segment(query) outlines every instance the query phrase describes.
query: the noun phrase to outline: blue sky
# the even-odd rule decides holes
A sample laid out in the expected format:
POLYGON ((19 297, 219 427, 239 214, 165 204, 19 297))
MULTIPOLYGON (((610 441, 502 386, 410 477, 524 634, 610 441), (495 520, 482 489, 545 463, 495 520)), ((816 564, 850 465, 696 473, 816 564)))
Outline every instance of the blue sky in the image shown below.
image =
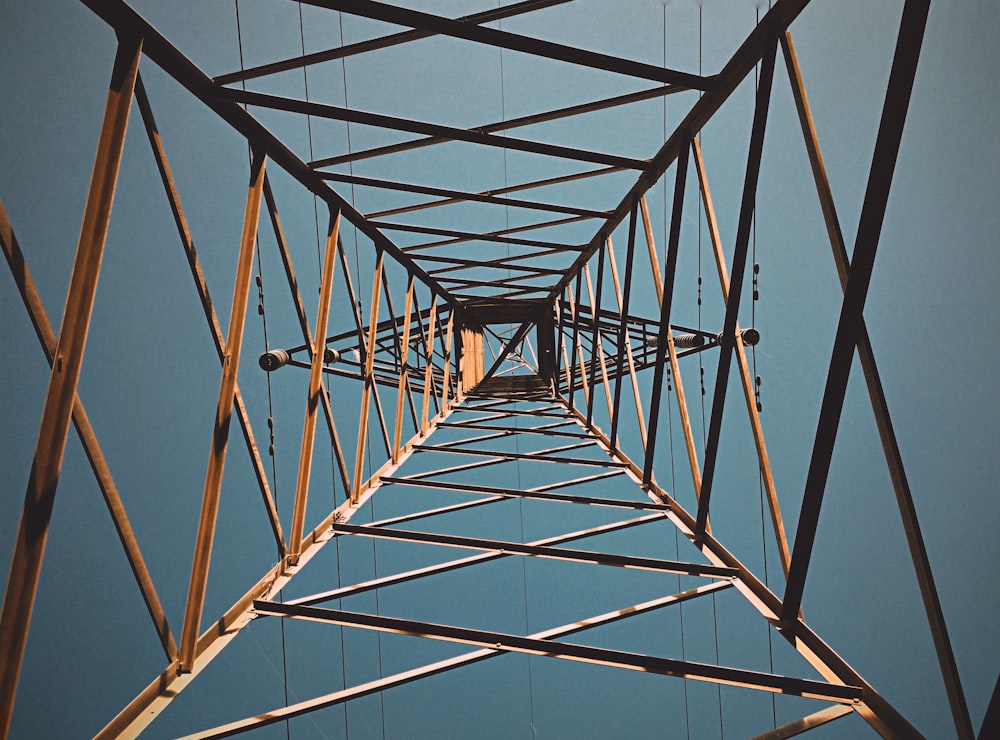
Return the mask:
MULTIPOLYGON (((995 173, 1000 168, 997 9, 991 2, 934 2, 865 313, 975 725, 980 723, 997 676, 997 517, 997 347, 988 334, 995 316, 995 173)), ((218 364, 140 124, 133 112, 80 389, 175 632, 179 632, 218 383, 218 364)), ((53 323, 59 324, 114 50, 114 34, 79 3, 47 0, 30 4, 0 1, 0 89, 7 104, 0 118, 0 194, 53 323)), ((804 603, 809 624, 930 738, 951 735, 951 723, 858 364, 854 366, 804 603)), ((163 659, 78 442, 70 435, 11 736, 72 737, 95 733, 163 667, 163 659)), ((789 534, 794 530, 839 309, 839 288, 781 60, 776 69, 757 209, 756 251, 762 296, 755 310, 764 425, 789 534)), ((438 737, 684 736, 682 681, 510 655, 349 705, 349 734, 438 737)), ((637 89, 636 82, 547 63, 534 73, 517 54, 439 39, 422 42, 416 65, 398 49, 314 68, 308 77, 311 98, 409 117, 469 126, 637 89)), ((814 1, 792 27, 844 232, 852 246, 902 4, 814 1)), ((489 628, 532 631, 668 592, 652 578, 509 560, 420 589, 408 586, 344 605, 489 628)), ((243 212, 247 166, 246 143, 147 61, 141 67, 224 329, 243 212)), ((684 70, 698 71, 698 4, 690 1, 610 3, 582 1, 502 24, 507 29, 662 65, 684 70)), ((0 323, 8 350, 1 372, 0 553, 11 553, 49 373, 7 269, 0 270, 0 323)), ((148 733, 169 737, 283 704, 277 622, 258 619, 148 733)), ((237 443, 227 465, 206 618, 227 608, 275 560, 251 469, 237 443)), ((751 440, 732 384, 712 525, 750 567, 776 566, 772 540, 762 536, 751 440)), ((451 145, 355 165, 355 173, 474 190, 541 177, 536 158, 451 145)), ((286 641, 293 701, 378 676, 376 637, 312 625, 293 625, 286 641)), ((572 129, 558 122, 514 134, 640 157, 651 156, 693 98, 643 103, 572 129)), ((141 4, 135 7, 210 75, 240 68, 233 3, 141 4)), ((751 79, 704 130, 702 141, 726 250, 732 250, 754 96, 751 79)), ((744 665, 766 660, 766 630, 734 592, 686 607, 683 648, 689 658, 713 661, 716 625, 722 664, 744 665)), ((298 8, 294 3, 240 0, 243 52, 246 66, 299 52, 298 8)), ((307 373, 287 368, 272 383, 279 510, 289 516, 307 373)), ((318 282, 316 225, 312 199, 274 167, 276 192, 312 323, 318 282)), ((539 538, 597 523, 527 502, 494 517, 467 515, 437 522, 443 532, 497 526, 500 536, 539 538)), ((706 73, 717 71, 754 24, 754 3, 705 1, 701 61, 706 73)), ((373 574, 372 542, 361 540, 327 548, 293 586, 297 595, 373 574)), ((693 173, 687 184, 674 320, 696 324, 699 214, 693 173)), ((262 222, 261 257, 271 347, 300 343, 273 242, 262 222)), ((676 657, 682 645, 677 613, 609 627, 600 640, 676 657)), ((267 441, 268 387, 255 361, 265 342, 252 304, 240 380, 259 444, 267 441)), ((724 735, 745 736, 771 726, 771 699, 724 689, 724 735)), ((312 126, 316 157, 386 142, 385 133, 321 122, 312 126)), ((670 437, 662 437, 656 477, 687 507, 694 500, 674 415, 675 476, 671 476, 670 437)), ((382 638, 384 672, 459 651, 406 638, 382 638)), ((690 685, 691 737, 719 736, 719 698, 714 687, 690 685)), ((674 533, 667 527, 650 535, 624 533, 601 540, 609 550, 674 557, 674 533)), ((616 204, 629 183, 627 176, 553 189, 552 199, 616 204)), ((374 257, 371 243, 344 229, 357 289, 367 308, 374 257)), ((504 228, 523 214, 466 206, 448 212, 448 227, 504 228)), ((337 14, 305 8, 306 50, 340 43, 337 14)), ((313 474, 310 523, 344 495, 324 459, 313 474)), ((346 728, 340 707, 292 722, 294 736, 340 737, 346 728)), ((260 118, 306 159, 311 142, 302 120, 265 112, 260 118)), ((721 327, 722 309, 703 229, 704 327, 721 327)), ((672 171, 648 194, 657 244, 663 250, 672 171)), ((337 380, 332 390, 342 430, 356 429, 358 386, 337 380)), ((404 569, 423 549, 379 543, 378 572, 404 569)), ((343 188, 364 212, 409 202, 406 197, 343 188)), ((302 73, 286 73, 253 89, 301 97, 302 73)), ((775 670, 811 677, 806 664, 775 641, 775 670)), ((347 42, 382 32, 380 24, 344 17, 342 31, 347 42)), ((870 730, 855 717, 818 731, 818 737, 855 737, 870 730)), ((496 474, 545 483, 536 463, 506 464, 496 474)), ((696 362, 682 369, 701 437, 696 362)), ((655 317, 655 297, 647 281, 632 303, 637 313, 655 317)), ((388 488, 360 521, 389 516, 396 505, 388 488)), ((434 3, 433 12, 455 16, 483 9, 471 3, 434 3)), ((819 707, 779 700, 779 723, 819 707)), ((349 313, 335 303, 330 334, 350 327, 349 313)), ((594 233, 592 223, 572 227, 558 238, 583 241, 594 233)), ((405 290, 400 268, 391 266, 390 280, 396 305, 405 290)), ((626 230, 614 233, 621 267, 626 230)), ((281 725, 258 736, 285 736, 281 725)))

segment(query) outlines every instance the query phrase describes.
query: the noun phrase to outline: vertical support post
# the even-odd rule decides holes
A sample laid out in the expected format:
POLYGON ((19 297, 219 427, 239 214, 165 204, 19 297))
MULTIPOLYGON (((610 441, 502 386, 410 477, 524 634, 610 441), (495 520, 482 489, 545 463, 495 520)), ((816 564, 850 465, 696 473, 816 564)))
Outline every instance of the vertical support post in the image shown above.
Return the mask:
POLYGON ((620 316, 620 322, 617 337, 617 362, 613 406, 614 410, 611 423, 610 444, 612 449, 617 449, 617 435, 620 413, 621 387, 625 356, 629 352, 627 323, 630 300, 638 203, 634 201, 630 213, 626 259, 624 293, 619 288, 619 282, 613 254, 613 250, 609 250, 613 280, 620 316))
POLYGON ((426 361, 423 398, 421 421, 421 433, 426 434, 428 427, 429 406, 431 398, 434 394, 434 386, 433 381, 435 326, 437 318, 437 302, 434 295, 432 295, 427 334, 425 338, 425 349, 426 361))
POLYGON ((871 167, 837 331, 800 513, 781 615, 782 620, 794 619, 800 607, 834 445, 846 392, 850 369, 863 320, 863 313, 914 79, 929 8, 929 0, 907 0, 904 8, 871 167))
POLYGON ((484 371, 484 356, 483 333, 480 327, 463 323, 460 326, 458 337, 458 378, 459 398, 462 397, 482 380, 484 371))
MULTIPOLYGON (((588 381, 587 365, 579 330, 580 308, 579 300, 570 306, 574 316, 574 336, 575 346, 574 367, 579 369, 579 374, 580 384, 583 395, 583 402, 588 405, 591 394, 591 387, 588 381)), ((579 299, 579 290, 585 277, 581 273, 578 277, 578 286, 577 299, 579 299)), ((585 264, 583 272, 586 272, 587 268, 585 264)), ((574 385, 576 381, 576 376, 574 372, 574 385)))
POLYGON ((575 298, 573 293, 569 294, 571 311, 573 316, 572 335, 571 343, 572 363, 569 367, 570 377, 570 381, 568 390, 569 394, 569 404, 570 408, 575 408, 574 400, 575 396, 576 376, 579 341, 579 325, 577 308, 579 304, 581 295, 581 285, 582 277, 579 272, 576 279, 575 298))
POLYGON ((289 563, 293 565, 297 563, 301 549, 304 528, 315 436, 316 417, 321 398, 325 391, 322 384, 322 370, 324 365, 327 329, 336 259, 336 250, 340 227, 340 213, 331 211, 330 215, 321 282, 315 332, 313 336, 311 364, 305 415, 302 436, 291 532, 288 547, 289 563))
POLYGON ((452 310, 449 314, 445 344, 443 349, 444 367, 444 373, 442 385, 441 407, 442 411, 447 408, 450 402, 449 398, 452 370, 452 350, 455 312, 452 310))
POLYGON ((713 485, 732 355, 740 339, 736 335, 736 327, 752 224, 774 69, 777 43, 776 39, 763 56, 756 98, 747 165, 731 273, 731 281, 720 345, 719 359, 705 454, 704 470, 695 531, 696 537, 703 537, 707 527, 710 499, 713 485))
POLYGON ((563 314, 565 302, 565 289, 556 298, 553 305, 548 310, 555 312, 554 318, 555 326, 557 326, 555 341, 553 347, 553 373, 552 377, 553 383, 552 388, 554 397, 559 395, 560 379, 562 371, 562 354, 564 331, 563 314))
POLYGON ((544 304, 537 309, 535 322, 536 330, 536 343, 538 351, 538 363, 539 375, 544 383, 551 386, 555 380, 556 374, 557 358, 555 350, 555 335, 553 309, 552 304, 544 304))
POLYGON ((195 660, 198 635, 205 598, 209 566, 214 537, 239 365, 251 279, 265 167, 265 157, 256 152, 253 157, 239 256, 233 292, 233 300, 213 433, 213 439, 208 465, 185 611, 181 641, 180 662, 182 671, 190 671, 195 660))
POLYGON ((384 265, 384 253, 379 248, 373 281, 367 344, 365 352, 364 385, 361 404, 356 458, 351 501, 357 503, 363 484, 364 458, 368 434, 368 423, 370 399, 374 384, 373 375, 373 369, 380 297, 381 277, 384 265))
MULTIPOLYGON (((597 381, 596 377, 598 358, 603 365, 603 352, 600 341, 599 321, 605 259, 605 253, 608 248, 608 243, 604 241, 599 252, 596 291, 591 297, 591 313, 593 323, 591 353, 591 389, 595 386, 597 381)), ((586 421, 588 428, 592 424, 595 393, 591 392, 588 398, 586 421)), ((589 272, 588 274, 588 288, 589 286, 589 272)), ((609 413, 613 412, 609 408, 609 413)))
MULTIPOLYGON (((666 264, 664 270, 664 279, 661 290, 657 292, 661 296, 661 309, 648 424, 648 442, 645 454, 642 481, 643 488, 648 489, 652 482, 652 472, 663 382, 664 366, 666 359, 668 338, 670 331, 670 317, 676 271, 682 213, 688 163, 688 141, 690 136, 689 132, 683 132, 677 163, 666 264)), ((656 254, 648 233, 650 254, 656 254)))
POLYGON ((45 401, 0 620, 0 736, 6 736, 9 730, 20 669, 23 658, 54 502, 71 420, 108 228, 143 41, 136 36, 119 39, 80 235, 45 401))
POLYGON ((397 463, 400 449, 402 422, 404 406, 404 397, 408 373, 407 367, 410 337, 411 314, 413 304, 414 280, 412 274, 409 276, 404 308, 404 323, 399 366, 399 379, 397 392, 396 415, 394 427, 392 450, 392 461, 397 463))

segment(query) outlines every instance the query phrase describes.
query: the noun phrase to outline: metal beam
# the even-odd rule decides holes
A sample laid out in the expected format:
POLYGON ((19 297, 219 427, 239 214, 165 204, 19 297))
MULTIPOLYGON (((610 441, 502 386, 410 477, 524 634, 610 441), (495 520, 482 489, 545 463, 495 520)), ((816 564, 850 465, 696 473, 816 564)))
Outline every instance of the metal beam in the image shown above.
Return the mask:
POLYGON ((750 740, 783 740, 803 733, 852 713, 853 709, 849 705, 837 704, 788 723, 767 732, 755 736, 750 740))
MULTIPOLYGON (((867 329, 862 316, 860 323, 857 346, 859 359, 865 378, 915 570, 958 736, 964 738, 975 737, 961 681, 913 500, 867 329)), ((794 98, 842 289, 846 289, 850 264, 805 89, 790 33, 786 32, 781 42, 794 98)))
POLYGON ((326 347, 325 339, 329 317, 336 258, 336 247, 340 230, 340 213, 330 212, 325 253, 322 268, 314 345, 311 352, 311 364, 301 442, 288 555, 293 565, 301 552, 312 465, 317 413, 321 397, 325 392, 322 383, 322 371, 326 347))
POLYGON ((24 654, 54 502, 70 426, 107 234, 132 99, 142 48, 141 38, 123 33, 119 38, 84 215, 43 410, 0 617, 0 737, 5 737, 9 731, 20 670, 24 654))
MULTIPOLYGON (((568 183, 623 171, 624 168, 606 167, 521 183, 490 189, 476 194, 485 196, 492 196, 568 183)), ((367 218, 374 219, 435 208, 462 202, 462 198, 455 198, 447 197, 441 200, 403 206, 366 214, 367 218)), ((590 211, 588 216, 579 216, 574 219, 565 219, 563 222, 567 223, 585 218, 607 218, 611 212, 602 212, 590 211)), ((542 228, 542 224, 504 230, 494 233, 512 233, 516 231, 542 228)), ((557 225, 562 222, 556 222, 545 225, 557 225)))
POLYGON ((907 0, 904 7, 866 192, 862 207, 852 260, 833 349, 798 523, 782 610, 782 620, 794 620, 799 611, 835 441, 846 392, 850 369, 862 324, 862 316, 870 282, 890 189, 929 10, 929 0, 907 0))
MULTIPOLYGON (((665 516, 674 524, 680 535, 692 543, 710 562, 735 568, 738 572, 734 584, 750 605, 760 613, 796 651, 804 657, 825 679, 863 687, 865 696, 854 708, 882 737, 919 738, 920 734, 911 724, 805 623, 799 619, 790 622, 780 621, 781 600, 708 531, 698 538, 695 533, 696 519, 653 480, 646 492, 651 500, 670 504, 671 509, 665 516)), ((610 458, 627 463, 627 474, 638 486, 642 478, 642 469, 619 450, 611 448, 609 438, 600 430, 592 426, 589 430, 598 444, 610 458)), ((581 428, 587 429, 583 415, 573 409, 563 400, 564 407, 574 416, 581 428)))
MULTIPOLYGON (((466 192, 409 183, 405 183, 349 174, 321 171, 314 174, 320 179, 357 185, 447 198, 454 203, 465 201, 478 202, 507 207, 513 207, 597 218, 607 217, 607 212, 520 199, 504 198, 486 194, 466 192)), ((368 226, 374 228, 369 221, 368 226)))
MULTIPOLYGON (((688 157, 688 147, 685 145, 678 159, 671 212, 671 220, 662 291, 660 298, 660 317, 654 373, 648 417, 648 443, 646 448, 642 479, 643 488, 649 488, 653 478, 653 468, 662 393, 664 369, 670 332, 669 322, 674 291, 675 279, 684 196, 686 188, 688 157)), ((658 275, 653 280, 658 283, 658 275)))
MULTIPOLYGON (((220 326, 177 188, 141 77, 137 75, 135 97, 173 217, 180 241, 185 252, 192 277, 220 362, 224 362, 226 351, 225 339, 220 326)), ((241 392, 238 384, 234 387, 235 409, 253 468, 275 542, 279 557, 284 557, 286 547, 275 503, 241 392)), ((265 180, 265 196, 268 189, 265 180)))
POLYGON ((222 99, 245 105, 254 106, 387 129, 434 136, 481 145, 610 166, 641 170, 648 164, 644 161, 631 158, 511 137, 483 133, 476 131, 332 105, 268 94, 229 88, 218 88, 216 94, 222 99))
MULTIPOLYGON (((376 482, 380 476, 390 475, 403 464, 412 451, 412 444, 422 435, 415 435, 405 446, 399 462, 386 461, 370 478, 356 501, 347 500, 329 513, 304 539, 305 544, 296 567, 290 567, 283 559, 273 567, 210 626, 198 638, 195 660, 188 672, 180 670, 181 666, 177 660, 171 663, 158 675, 113 719, 96 736, 96 740, 108 740, 139 735, 219 654, 252 620, 254 599, 274 599, 296 574, 332 539, 331 524, 335 521, 347 522, 359 510, 378 488, 376 482)), ((426 434, 432 433, 438 421, 446 419, 451 409, 445 408, 428 423, 426 434)))
POLYGON ((134 34, 143 38, 143 53, 224 120, 246 139, 256 151, 260 151, 310 191, 326 202, 332 209, 337 210, 371 240, 452 306, 457 306, 457 300, 421 268, 410 260, 388 237, 370 226, 360 212, 331 188, 284 144, 237 103, 218 99, 216 84, 123 0, 80 0, 119 34, 134 34))
MULTIPOLYGON (((614 267, 613 249, 609 248, 609 256, 611 260, 613 280, 621 319, 616 339, 617 349, 617 367, 615 375, 615 384, 610 438, 612 446, 616 446, 621 407, 621 381, 624 374, 624 365, 628 340, 627 326, 628 312, 630 301, 637 221, 638 203, 633 203, 629 223, 626 258, 624 291, 620 291, 617 272, 614 267)), ((595 315, 599 310, 599 304, 596 308, 595 315)))
MULTIPOLYGON (((420 225, 414 225, 380 221, 373 221, 372 225, 379 229, 442 236, 465 240, 493 242, 512 245, 537 247, 560 252, 565 251, 580 251, 584 245, 560 243, 548 241, 525 239, 504 236, 486 233, 480 234, 471 232, 420 225)), ((403 247, 404 252, 410 253, 416 247, 403 247)), ((428 256, 419 256, 420 259, 432 259, 428 256)), ((438 257, 442 260, 450 258, 444 257, 438 257)), ((425 244, 419 248, 428 248, 425 244)))
MULTIPOLYGON (((429 576, 456 570, 466 567, 512 556, 514 553, 489 551, 454 560, 430 565, 386 576, 376 578, 363 582, 286 601, 291 604, 314 605, 359 594, 372 590, 408 582, 429 576)), ((638 518, 614 522, 538 540, 527 544, 534 546, 554 546, 565 543, 621 531, 646 524, 664 521, 661 514, 649 514, 638 518)), ((387 526, 387 521, 376 523, 380 526, 387 526)), ((715 583, 730 583, 727 581, 718 581, 715 583)))
POLYGON ((567 482, 525 490, 517 490, 503 487, 460 483, 445 481, 431 481, 402 477, 387 477, 382 479, 383 484, 392 484, 481 495, 498 496, 504 498, 526 498, 544 501, 552 501, 645 511, 666 511, 670 508, 667 504, 638 501, 633 501, 554 493, 550 489, 566 486, 567 482))
MULTIPOLYGON (((263 726, 283 721, 314 711, 339 704, 463 666, 472 664, 507 653, 495 648, 487 648, 388 676, 353 687, 273 710, 261 715, 232 723, 189 736, 182 740, 205 740, 228 737, 263 726)), ((533 634, 533 639, 552 640, 626 618, 676 604, 729 587, 729 582, 721 581, 704 585, 694 589, 610 612, 533 634)))
POLYGON ((261 153, 255 153, 252 161, 240 250, 237 264, 225 357, 223 364, 211 445, 191 571, 180 648, 180 670, 190 671, 194 662, 206 590, 227 449, 248 301, 263 185, 265 158, 261 153))
POLYGON ((715 88, 714 78, 707 78, 625 59, 489 28, 458 22, 450 19, 369 0, 305 0, 308 4, 395 24, 493 46, 620 74, 701 90, 711 90, 715 88))
MULTIPOLYGON (((268 75, 347 57, 406 43, 436 35, 427 31, 411 30, 380 37, 319 52, 312 53, 219 76, 214 79, 215 83, 221 85, 244 81, 268 75)), ((571 0, 525 0, 521 2, 454 19, 461 23, 482 24, 569 2, 571 0)))
MULTIPOLYGON (((294 350, 288 350, 289 354, 300 349, 305 349, 312 346, 313 341, 287 242, 281 224, 272 190, 267 176, 265 175, 263 194, 294 307, 305 345, 294 350)), ((345 493, 351 490, 348 468, 333 414, 329 393, 324 391, 319 395, 331 440, 331 448, 336 460, 336 465, 345 493)), ((343 247, 340 239, 337 240, 338 253, 342 253, 343 247)), ((333 338, 327 338, 327 342, 338 340, 340 336, 333 338)), ((349 273, 347 279, 349 283, 349 273)))
POLYGON ((696 533, 700 535, 707 528, 709 508, 720 441, 722 420, 727 391, 732 356, 741 339, 735 335, 749 244, 755 209, 757 188, 774 71, 777 39, 763 58, 757 91, 744 186, 739 218, 723 329, 705 453, 705 460, 698 509, 696 533))
MULTIPOLYGON (((474 127, 466 130, 487 133, 493 133, 562 119, 665 96, 689 90, 682 86, 664 86, 575 105, 474 127)), ((331 166, 435 145, 454 140, 449 138, 433 136, 405 142, 362 150, 313 162, 312 166, 331 166)))
MULTIPOLYGON (((590 272, 586 271, 588 291, 591 301, 592 309, 591 366, 590 384, 593 389, 596 385, 596 373, 598 364, 593 361, 595 356, 599 359, 601 368, 605 370, 603 346, 600 340, 598 316, 601 304, 606 253, 609 248, 608 242, 598 251, 598 265, 596 287, 596 292, 590 292, 590 272)), ((587 421, 588 427, 593 419, 595 393, 591 391, 587 405, 587 421)), ((609 415, 613 414, 614 410, 609 407, 608 411, 609 415)), ((606 385, 606 371, 603 377, 606 385)), ((610 393, 608 400, 610 406, 610 393)))
MULTIPOLYGON (((115 528, 167 659, 172 661, 177 655, 177 647, 162 605, 157 594, 109 467, 79 396, 76 395, 73 407, 73 423, 94 474, 115 528)), ((2 202, 0 202, 0 247, 3 251, 18 289, 49 365, 53 365, 57 344, 57 339, 2 202)))
POLYGON ((549 299, 553 301, 576 276, 604 241, 629 214, 631 204, 655 184, 677 158, 691 136, 697 134, 728 99, 780 35, 802 11, 810 0, 777 0, 716 77, 717 85, 699 99, 652 159, 644 172, 591 239, 588 247, 549 294, 549 299))
POLYGON ((331 526, 334 532, 368 537, 434 544, 466 549, 493 550, 520 555, 575 562, 712 578, 733 578, 737 572, 732 568, 651 558, 532 545, 513 542, 376 527, 335 523, 331 526))
POLYGON ((860 687, 834 684, 779 675, 594 647, 577 644, 405 619, 364 614, 331 609, 274 602, 256 601, 254 606, 258 614, 296 618, 320 622, 430 638, 509 651, 615 667, 805 697, 850 703, 864 695, 860 687))
MULTIPOLYGON (((756 404, 755 388, 744 349, 741 344, 734 348, 742 389, 758 460, 758 466, 767 500, 783 575, 787 577, 790 560, 790 552, 762 427, 756 404)), ((713 203, 701 151, 699 138, 692 140, 692 146, 709 236, 715 259, 723 300, 728 301, 730 283, 713 203)), ((741 334, 738 322, 734 330, 737 336, 741 334)))
POLYGON ((361 400, 361 406, 353 483, 350 499, 356 501, 362 488, 365 454, 369 432, 368 422, 370 405, 370 398, 373 388, 373 382, 372 377, 381 283, 381 276, 384 266, 384 256, 380 251, 377 256, 373 282, 370 309, 369 331, 367 341, 365 367, 363 375, 364 383, 361 400))
MULTIPOLYGON (((665 334, 666 356, 671 372, 689 465, 696 501, 700 496, 702 481, 686 396, 673 337, 673 329, 678 327, 671 326, 665 334)), ((663 303, 664 286, 660 276, 653 231, 645 195, 639 201, 653 281, 658 300, 663 303)), ((662 340, 657 334, 657 353, 662 340)), ((644 356, 639 359, 644 366, 648 361, 644 356)), ((702 334, 697 330, 684 330, 693 333, 702 334)), ((697 141, 696 137, 691 141, 697 141)))

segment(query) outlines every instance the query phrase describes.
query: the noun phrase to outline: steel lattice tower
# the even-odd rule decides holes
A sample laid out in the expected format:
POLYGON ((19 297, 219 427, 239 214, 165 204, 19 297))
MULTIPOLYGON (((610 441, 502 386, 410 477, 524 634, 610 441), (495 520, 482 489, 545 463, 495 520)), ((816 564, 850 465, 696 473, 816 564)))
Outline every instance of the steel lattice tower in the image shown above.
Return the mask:
MULTIPOLYGON (((318 737, 315 716, 340 717, 328 732, 420 736, 470 711, 486 737, 539 731, 533 722, 576 706, 567 694, 603 684, 614 706, 632 691, 662 692, 669 727, 699 735, 693 714, 777 739, 824 726, 896 737, 920 737, 919 729, 814 630, 806 584, 855 356, 875 419, 945 696, 957 736, 975 736, 864 314, 929 9, 927 0, 906 0, 894 38, 884 38, 892 60, 855 235, 842 229, 790 30, 809 0, 778 0, 761 12, 713 75, 698 70, 681 71, 507 29, 574 10, 565 0, 529 0, 461 17, 365 0, 314 0, 273 10, 297 23, 301 50, 257 65, 239 29, 240 70, 209 77, 184 50, 184 33, 161 31, 123 0, 82 0, 82 6, 113 30, 118 43, 62 321, 57 333, 30 271, 42 258, 16 238, 17 214, 0 208, 0 242, 50 370, 0 622, 2 734, 10 732, 19 678, 32 656, 29 633, 64 456, 75 433, 103 498, 160 650, 158 669, 97 737, 131 737, 194 704, 205 673, 212 712, 167 720, 207 738, 258 730, 318 737), (206 319, 217 364, 197 368, 212 392, 177 387, 172 405, 214 410, 203 488, 156 501, 117 487, 111 472, 124 456, 103 446, 86 412, 85 354, 104 253, 121 207, 123 167, 141 150, 146 181, 155 183, 161 211, 135 244, 179 240, 195 291, 175 297, 206 319), (817 421, 793 432, 811 441, 804 491, 780 497, 797 515, 787 532, 764 427, 754 348, 769 328, 757 328, 756 212, 775 89, 788 80, 793 121, 841 286, 817 421), (498 55, 501 116, 487 124, 402 115, 397 110, 448 111, 448 105, 418 98, 382 112, 351 104, 346 62, 376 57, 392 99, 406 97, 391 76, 424 68, 429 43, 442 43, 460 69, 467 49, 498 55), (229 141, 221 171, 247 170, 238 245, 202 237, 181 202, 194 170, 175 176, 171 162, 201 145, 171 138, 171 123, 198 109, 207 141, 229 141), (504 62, 528 77, 565 69, 604 76, 585 101, 513 117, 504 106, 504 62), (254 668, 238 668, 225 656, 267 640, 273 653, 280 627, 282 699, 256 704, 254 668), (664 102, 664 131, 641 157, 609 154, 576 143, 607 135, 612 150, 664 102), (733 146, 743 154, 716 168, 701 135, 740 100, 743 129, 733 146), (140 543, 159 518, 180 549, 162 566, 140 543), (307 54, 305 18, 340 27, 341 38, 307 54), (309 72, 325 65, 344 78, 336 96, 309 72), (343 36, 348 15, 378 29, 355 42, 343 36), (443 720, 406 715, 428 702, 443 720), (722 181, 727 195, 713 202, 712 184, 722 181), (719 644, 742 646, 725 661, 719 644), (173 572, 184 568, 183 600, 173 572), (264 334, 252 323, 254 297, 264 334), (200 717, 225 717, 207 730, 200 717)), ((166 433, 136 410, 138 436, 162 443, 166 433)), ((176 466, 201 470, 203 456, 176 466)))

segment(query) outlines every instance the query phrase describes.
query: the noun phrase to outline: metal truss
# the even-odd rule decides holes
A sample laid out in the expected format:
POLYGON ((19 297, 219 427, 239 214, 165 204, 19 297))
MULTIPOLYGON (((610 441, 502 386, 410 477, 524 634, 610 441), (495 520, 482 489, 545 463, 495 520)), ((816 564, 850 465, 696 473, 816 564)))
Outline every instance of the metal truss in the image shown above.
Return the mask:
POLYGON ((132 738, 158 717, 254 619, 297 620, 461 644, 469 652, 280 706, 190 736, 226 737, 511 653, 593 664, 818 700, 815 711, 759 737, 784 738, 855 713, 884 737, 917 737, 919 731, 808 626, 803 595, 851 364, 857 351, 869 392, 958 737, 974 734, 863 314, 928 10, 927 0, 905 2, 858 231, 849 261, 789 28, 808 0, 777 0, 718 73, 702 77, 516 34, 486 24, 566 2, 529 0, 456 20, 367 0, 312 0, 309 5, 403 26, 410 30, 210 77, 122 0, 82 0, 120 39, 84 219, 60 332, 54 332, 7 213, 0 207, 0 242, 52 371, 0 621, 0 716, 8 733, 70 423, 77 429, 162 649, 167 664, 97 736, 132 738), (171 626, 77 389, 132 100, 150 146, 222 368, 183 623, 171 626), (760 418, 747 351, 758 338, 740 322, 756 191, 779 48, 788 77, 844 296, 796 532, 786 532, 760 418), (288 71, 417 41, 438 35, 655 83, 654 87, 472 127, 420 121, 246 89, 246 84, 288 71), (528 635, 343 609, 342 599, 510 558, 526 558, 683 576, 690 586, 528 635), (246 139, 252 155, 227 333, 216 312, 139 68, 157 66, 246 139), (309 371, 291 517, 282 518, 239 380, 256 250, 266 231, 280 257, 299 335, 282 337, 259 361, 275 381, 309 371), (796 676, 564 640, 605 625, 712 596, 744 599, 758 619, 802 657, 796 676), (710 522, 729 381, 735 367, 752 437, 784 583, 780 592, 714 537, 710 522), (273 566, 220 616, 205 613, 232 417, 237 417, 277 556, 273 566), (451 143, 523 152, 561 165, 539 179, 477 192, 356 175, 341 166, 451 143), (660 149, 641 159, 517 137, 510 131, 689 92, 693 102, 660 149), (698 134, 759 64, 760 69, 734 249, 726 260, 698 134), (474 552, 283 601, 280 593, 331 542, 365 538, 474 552), (721 291, 724 320, 711 328, 679 326, 672 311, 688 182, 697 186, 721 291), (440 530, 435 518, 481 508, 498 509, 513 500, 627 517, 530 541, 440 530), (416 138, 305 161, 254 116, 266 110, 376 127, 416 138), (326 207, 316 312, 300 288, 271 177, 277 169, 326 207), (674 395, 696 504, 689 511, 656 479, 665 458, 664 388, 674 395), (677 532, 688 548, 680 559, 577 548, 585 541, 639 528, 677 532), (705 445, 696 441, 679 363, 694 353, 716 366, 705 445), (612 178, 627 184, 603 207, 519 194, 612 178), (524 211, 527 224, 470 231, 441 214, 460 204, 524 211), (554 480, 527 487, 473 477, 518 462, 558 469, 554 480), (646 196, 653 186, 673 186, 664 262, 661 266, 646 196), (346 185, 420 197, 407 205, 363 213, 342 193, 346 185), (342 501, 316 503, 317 434, 328 442, 342 501), (407 510, 364 525, 351 521, 375 496, 408 491, 407 510), (369 285, 356 285, 343 235, 350 226, 373 259, 369 285), (639 285, 653 287, 658 314, 637 309, 639 285), (330 382, 350 389, 358 411, 343 411, 330 382), (337 329, 330 329, 331 306, 346 315, 337 329), (582 243, 571 236, 583 225, 592 235, 582 243), (615 249, 612 237, 620 226, 628 232, 615 249))

